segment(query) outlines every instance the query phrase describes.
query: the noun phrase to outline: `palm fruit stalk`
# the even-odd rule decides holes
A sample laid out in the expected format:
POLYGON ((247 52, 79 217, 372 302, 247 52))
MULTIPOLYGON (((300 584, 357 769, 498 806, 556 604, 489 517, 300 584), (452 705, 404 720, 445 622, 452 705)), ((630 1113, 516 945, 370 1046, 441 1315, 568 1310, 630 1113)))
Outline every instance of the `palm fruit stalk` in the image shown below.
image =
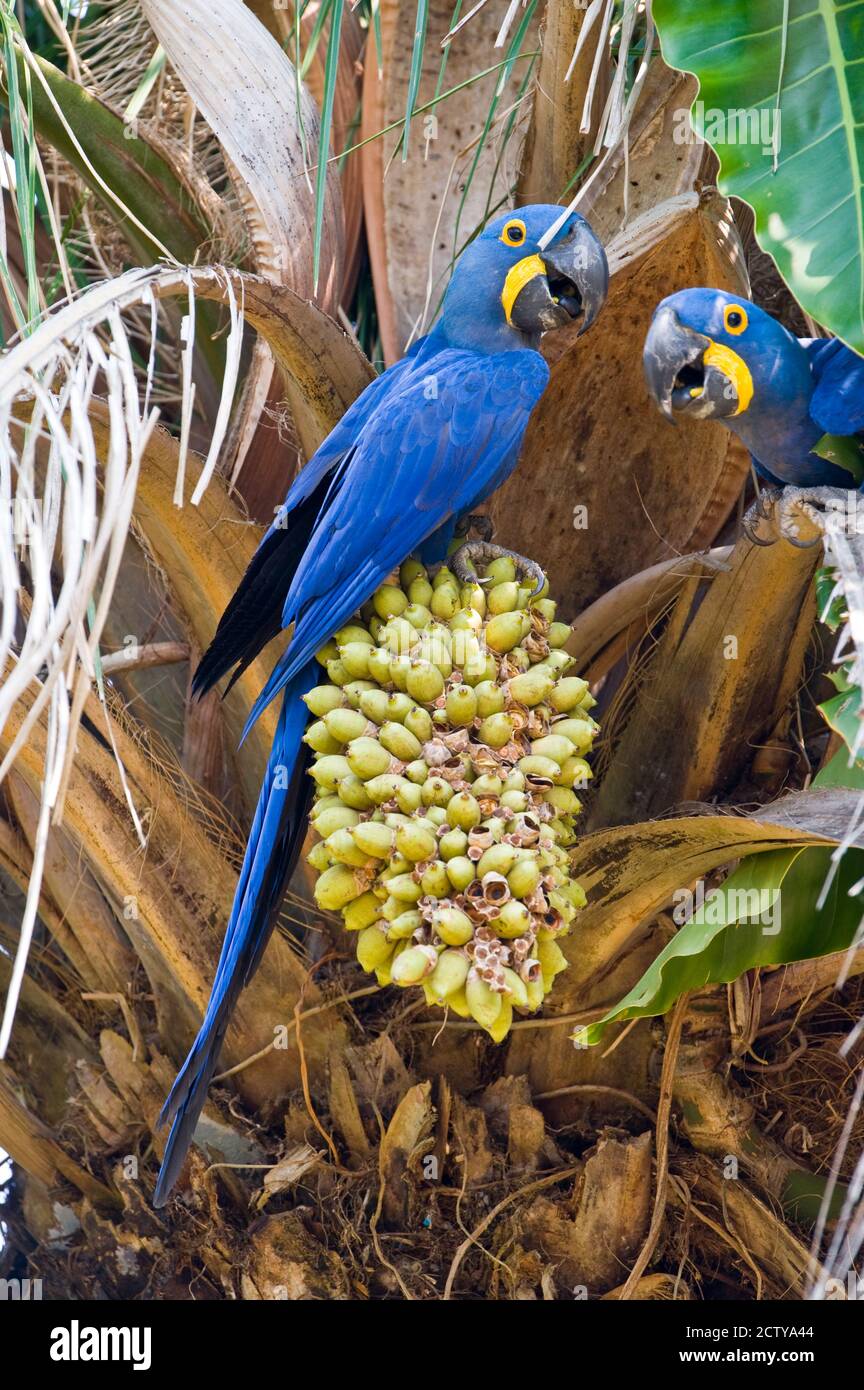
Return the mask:
POLYGON ((354 622, 337 632, 318 657, 328 676, 305 697, 313 719, 304 738, 314 752, 310 773, 317 786, 311 817, 318 837, 308 860, 319 874, 314 893, 320 909, 341 912, 346 928, 356 934, 356 958, 382 984, 421 988, 428 1002, 474 1019, 498 1042, 508 1034, 514 1015, 537 1011, 567 961, 559 944, 586 898, 568 870, 580 789, 592 773, 585 759, 597 730, 586 681, 566 674, 573 659, 562 649, 570 627, 557 621, 545 584, 538 597, 519 584, 513 559, 503 555, 487 565, 476 584, 462 585, 445 565, 433 577, 414 559, 403 564, 396 582, 382 585, 354 622))

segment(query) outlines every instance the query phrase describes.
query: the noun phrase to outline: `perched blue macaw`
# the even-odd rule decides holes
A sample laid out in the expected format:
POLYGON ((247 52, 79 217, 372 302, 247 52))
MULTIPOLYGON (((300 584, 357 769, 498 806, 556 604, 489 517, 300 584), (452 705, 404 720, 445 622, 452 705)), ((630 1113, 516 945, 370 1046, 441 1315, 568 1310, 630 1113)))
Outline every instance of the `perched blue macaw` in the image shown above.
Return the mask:
POLYGON ((308 751, 301 741, 308 713, 301 697, 315 684, 315 652, 345 623, 397 566, 418 549, 427 563, 444 558, 458 520, 489 497, 514 469, 527 422, 548 381, 548 367, 536 348, 542 332, 579 319, 581 332, 590 326, 605 301, 609 274, 602 246, 585 220, 573 212, 545 246, 561 208, 540 204, 499 216, 468 246, 455 267, 436 327, 362 393, 299 475, 255 555, 197 671, 193 688, 203 694, 234 667, 236 676, 280 630, 294 624, 293 636, 250 713, 247 729, 278 694, 283 695, 278 726, 250 834, 208 1007, 199 1033, 163 1108, 162 1119, 173 1122, 153 1202, 163 1205, 178 1177, 204 1101, 235 1001, 260 961, 303 839, 311 780, 305 775, 308 751))
POLYGON ((736 433, 751 453, 758 474, 769 483, 799 487, 858 487, 864 477, 864 458, 857 435, 864 430, 864 359, 838 339, 799 339, 751 301, 713 288, 689 288, 665 298, 656 309, 644 346, 643 363, 649 389, 662 412, 673 422, 676 416, 716 419, 736 433))

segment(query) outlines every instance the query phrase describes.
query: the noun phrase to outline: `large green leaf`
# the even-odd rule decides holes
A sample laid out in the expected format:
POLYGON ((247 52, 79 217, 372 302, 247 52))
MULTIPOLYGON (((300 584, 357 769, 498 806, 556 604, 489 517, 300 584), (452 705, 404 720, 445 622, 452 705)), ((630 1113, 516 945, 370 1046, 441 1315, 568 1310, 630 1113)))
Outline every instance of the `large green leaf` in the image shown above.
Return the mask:
MULTIPOLYGON (((121 230, 139 264, 146 265, 162 259, 166 251, 181 265, 195 264, 213 240, 205 209, 198 205, 190 184, 183 180, 164 152, 104 103, 47 61, 35 58, 44 83, 34 75, 31 82, 34 124, 38 134, 63 156, 92 191, 121 230)), ((203 304, 196 338, 204 359, 217 379, 221 374, 224 358, 224 341, 219 329, 224 319, 214 305, 203 304)), ((19 74, 23 82, 26 60, 17 52, 19 74)))
POLYGON ((819 708, 829 726, 842 737, 850 750, 855 746, 860 730, 862 691, 856 686, 847 686, 836 695, 820 704, 819 708))
POLYGON ((818 772, 812 782, 812 788, 842 788, 856 790, 864 790, 864 761, 857 759, 850 762, 850 752, 848 746, 841 746, 818 772))
POLYGON ((719 888, 707 896, 703 905, 678 932, 629 993, 600 1020, 576 1034, 577 1043, 596 1044, 612 1022, 665 1013, 682 993, 713 983, 728 983, 756 966, 782 964, 843 951, 854 938, 864 911, 860 898, 849 897, 849 891, 864 874, 864 850, 850 850, 843 855, 822 907, 816 906, 831 869, 831 850, 820 848, 793 848, 747 857, 719 888))
POLYGON ((721 190, 743 198, 755 208, 757 240, 774 258, 798 300, 810 314, 857 349, 864 352, 864 221, 862 177, 864 162, 864 0, 788 0, 788 23, 784 25, 784 0, 727 0, 711 6, 703 0, 655 0, 654 12, 666 61, 699 76, 700 88, 693 124, 715 148, 721 160, 721 190), (773 123, 777 107, 781 112, 779 129, 773 123))
MULTIPOLYGON (((38 133, 63 155, 111 212, 142 264, 158 261, 166 249, 180 264, 191 264, 213 234, 202 209, 197 206, 188 184, 183 181, 162 152, 107 105, 42 58, 35 59, 45 83, 32 81, 34 117, 38 133), (67 124, 58 116, 57 106, 62 112, 67 124), (74 130, 74 141, 67 126, 74 130)), ((24 72, 24 61, 19 54, 19 71, 24 72)))

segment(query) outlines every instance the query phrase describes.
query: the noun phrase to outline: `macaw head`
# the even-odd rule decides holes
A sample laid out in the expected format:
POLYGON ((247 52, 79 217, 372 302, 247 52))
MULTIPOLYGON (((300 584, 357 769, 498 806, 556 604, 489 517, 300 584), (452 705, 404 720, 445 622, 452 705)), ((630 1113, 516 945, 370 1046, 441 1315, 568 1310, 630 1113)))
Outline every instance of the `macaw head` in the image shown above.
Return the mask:
POLYGON ((444 299, 439 327, 454 345, 501 348, 535 345, 542 333, 578 321, 580 334, 590 327, 605 302, 608 285, 608 266, 603 246, 585 219, 573 211, 551 237, 547 235, 564 211, 556 205, 531 205, 503 214, 491 221, 463 252, 456 265, 444 299))
POLYGON ((803 346, 779 322, 745 298, 710 288, 690 288, 669 296, 656 308, 644 346, 643 363, 648 388, 662 413, 674 424, 676 416, 719 419, 737 431, 761 418, 782 417, 793 404, 807 402, 812 386, 809 361, 803 346))

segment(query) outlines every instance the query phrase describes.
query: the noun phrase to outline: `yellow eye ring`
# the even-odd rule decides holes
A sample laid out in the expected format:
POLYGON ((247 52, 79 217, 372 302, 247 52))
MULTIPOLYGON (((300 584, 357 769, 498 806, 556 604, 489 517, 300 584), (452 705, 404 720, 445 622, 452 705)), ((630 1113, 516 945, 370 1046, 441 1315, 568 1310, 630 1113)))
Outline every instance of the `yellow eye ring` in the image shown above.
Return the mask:
POLYGON ((523 244, 527 236, 527 230, 524 222, 520 218, 509 219, 503 228, 499 240, 506 245, 517 247, 523 244))
POLYGON ((748 316, 743 307, 737 304, 731 304, 724 308, 723 318, 726 331, 736 336, 744 332, 748 325, 748 316))

